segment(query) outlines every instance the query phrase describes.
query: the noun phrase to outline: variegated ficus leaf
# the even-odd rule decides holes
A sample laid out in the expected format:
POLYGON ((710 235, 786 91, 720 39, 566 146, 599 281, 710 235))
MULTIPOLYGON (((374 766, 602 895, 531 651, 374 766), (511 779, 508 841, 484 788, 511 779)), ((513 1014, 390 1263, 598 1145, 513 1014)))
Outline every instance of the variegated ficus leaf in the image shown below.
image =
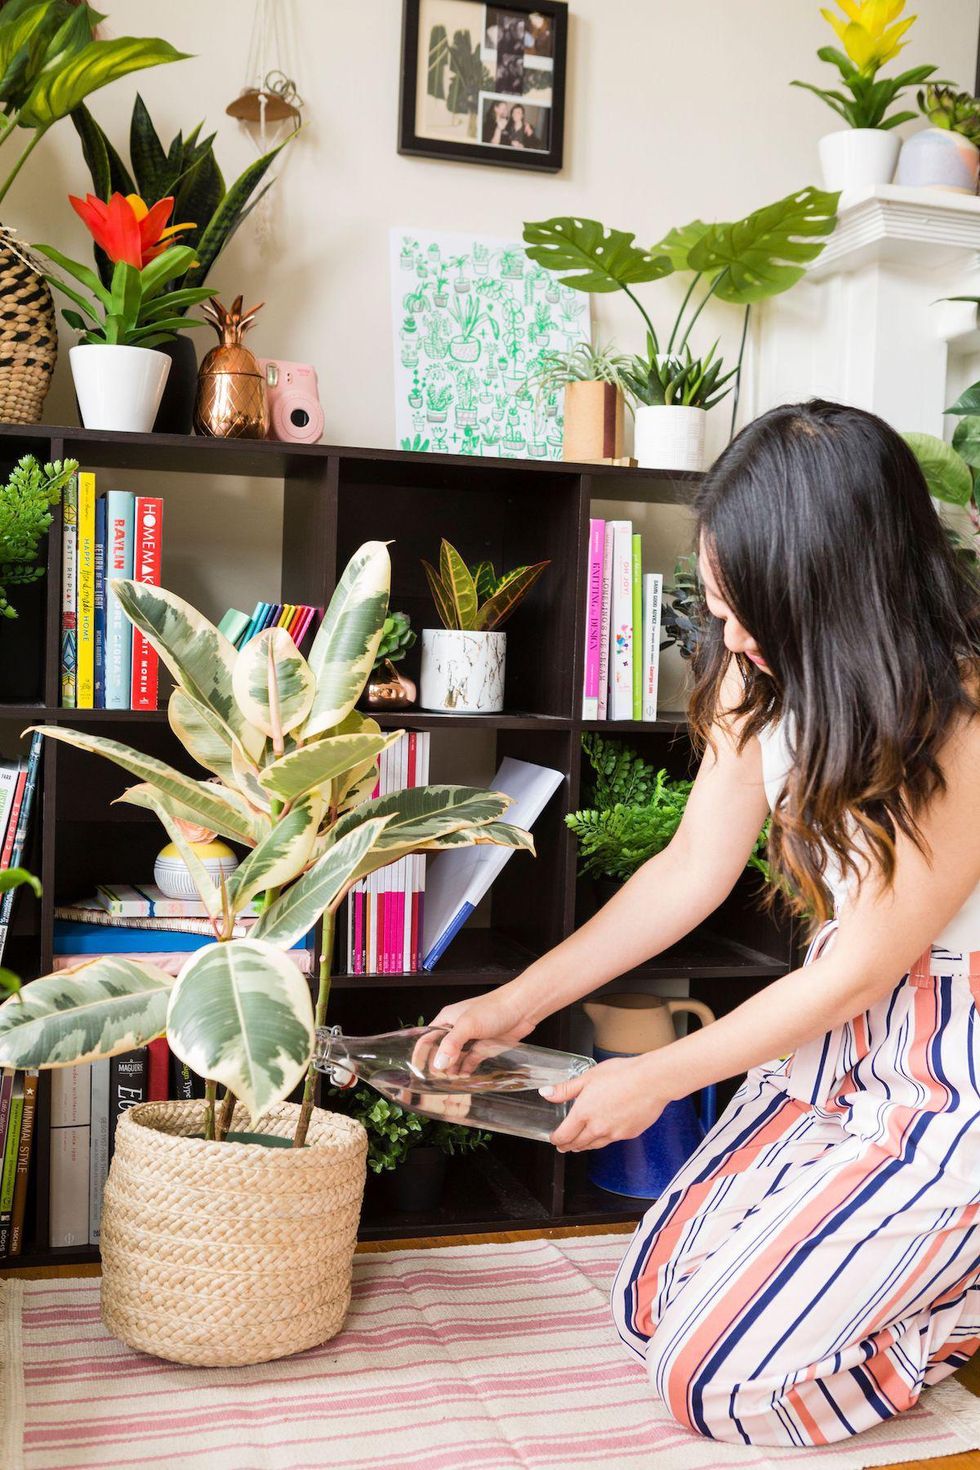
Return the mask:
POLYGON ((260 781, 260 769, 236 746, 233 751, 232 760, 232 767, 235 784, 250 805, 264 813, 271 813, 271 799, 260 781))
POLYGON ((435 851, 453 847, 461 847, 484 844, 492 844, 535 853, 535 847, 531 833, 514 825, 501 822, 493 822, 480 826, 460 829, 420 843, 412 850, 435 851))
POLYGON ((293 960, 272 945, 249 938, 206 946, 192 955, 182 969, 171 992, 166 1024, 170 1049, 196 1073, 216 1080, 230 1089, 254 1119, 287 1097, 302 1079, 309 1065, 314 1037, 314 1014, 308 984, 293 960))
POLYGON ((201 765, 215 774, 227 785, 234 786, 235 782, 232 764, 232 752, 235 747, 231 735, 215 714, 179 686, 172 691, 168 704, 168 718, 171 729, 191 756, 201 765))
POLYGON ((326 736, 288 754, 264 770, 259 778, 263 788, 281 801, 290 802, 312 790, 319 789, 355 768, 363 770, 369 763, 373 769, 380 752, 403 736, 402 730, 384 735, 350 735, 326 736))
POLYGON ((302 873, 310 859, 314 841, 325 804, 319 794, 313 793, 299 801, 271 827, 270 832, 245 858, 227 882, 228 903, 233 914, 240 912, 258 893, 281 887, 293 881, 302 873))
POLYGON ((158 817, 188 870, 196 890, 210 917, 218 923, 223 917, 223 904, 220 890, 194 850, 179 824, 185 818, 169 799, 154 787, 145 783, 127 789, 117 800, 153 812, 158 817))
POLYGON ((311 929, 328 907, 334 905, 344 892, 359 864, 385 827, 387 817, 374 817, 363 822, 335 843, 260 916, 252 932, 254 937, 284 947, 291 946, 311 929))
POLYGON ((175 979, 152 964, 107 954, 33 981, 0 1006, 0 1067, 44 1068, 88 1062, 138 1048, 164 1033, 168 1002, 175 979))
POLYGON ((264 741, 263 733, 251 725, 236 703, 233 688, 233 673, 238 654, 228 639, 193 607, 165 589, 120 578, 111 583, 112 590, 129 619, 142 632, 181 686, 214 714, 253 759, 259 759, 264 741))
POLYGON ((206 827, 229 840, 252 845, 261 833, 262 828, 214 783, 199 781, 180 772, 154 757, 143 754, 121 743, 96 734, 85 733, 58 726, 35 727, 46 737, 104 757, 153 787, 182 808, 181 816, 206 827))
POLYGON ((253 637, 238 655, 233 671, 233 689, 238 706, 247 720, 271 739, 277 748, 282 748, 282 736, 302 723, 311 709, 315 691, 315 682, 310 668, 285 628, 270 628, 253 637))
POLYGON ((333 594, 311 649, 309 661, 317 686, 311 711, 304 726, 304 736, 308 738, 338 725, 353 708, 370 675, 381 639, 387 614, 390 583, 390 558, 384 542, 365 542, 350 560, 333 594))

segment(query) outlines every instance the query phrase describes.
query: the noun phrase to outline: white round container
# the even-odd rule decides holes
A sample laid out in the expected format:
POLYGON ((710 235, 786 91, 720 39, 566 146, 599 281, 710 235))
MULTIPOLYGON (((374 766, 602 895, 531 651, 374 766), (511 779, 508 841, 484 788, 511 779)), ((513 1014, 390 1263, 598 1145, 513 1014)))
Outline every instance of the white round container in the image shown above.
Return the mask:
POLYGON ((980 149, 962 134, 936 127, 929 127, 914 134, 903 141, 894 182, 907 187, 931 187, 971 195, 977 194, 980 149))
POLYGON ((80 344, 69 349, 69 360, 84 428, 151 433, 170 368, 170 358, 164 353, 143 347, 100 344, 80 344))
POLYGON ((703 409, 685 406, 640 405, 636 408, 634 427, 634 455, 639 467, 659 469, 701 471, 704 466, 704 448, 706 413, 703 409))
MULTIPOLYGON (((167 898, 196 900, 200 897, 189 870, 173 845, 169 844, 157 855, 154 866, 154 883, 167 898)), ((238 866, 238 861, 231 850, 222 843, 192 844, 205 869, 211 877, 215 887, 219 886, 223 878, 229 878, 238 866)))
POLYGON ((483 713, 500 712, 504 706, 506 633, 502 631, 481 632, 440 629, 423 629, 419 705, 426 709, 458 713, 483 713))
POLYGON ((847 128, 824 135, 819 141, 819 156, 826 189, 848 192, 891 182, 898 159, 901 142, 894 129, 864 129, 847 128))

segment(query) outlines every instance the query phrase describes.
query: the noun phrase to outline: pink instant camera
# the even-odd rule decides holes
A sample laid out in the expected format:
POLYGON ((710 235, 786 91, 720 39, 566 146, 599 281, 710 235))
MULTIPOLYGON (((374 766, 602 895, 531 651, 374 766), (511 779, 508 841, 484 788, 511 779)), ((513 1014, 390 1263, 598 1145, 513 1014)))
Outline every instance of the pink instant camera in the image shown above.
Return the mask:
POLYGON ((319 400, 316 370, 309 364, 271 359, 258 359, 259 366, 266 380, 269 420, 268 438, 281 441, 307 443, 314 443, 320 440, 324 427, 324 414, 319 400))

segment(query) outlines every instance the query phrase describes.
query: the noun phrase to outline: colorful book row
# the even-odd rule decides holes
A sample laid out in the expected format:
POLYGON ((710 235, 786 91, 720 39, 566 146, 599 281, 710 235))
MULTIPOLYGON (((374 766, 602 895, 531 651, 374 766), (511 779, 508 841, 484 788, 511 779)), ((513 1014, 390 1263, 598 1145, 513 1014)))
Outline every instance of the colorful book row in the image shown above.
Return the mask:
MULTIPOLYGON (((0 762, 0 863, 0 870, 21 866, 25 859, 30 820, 35 801, 43 740, 40 732, 34 732, 27 756, 19 760, 0 762)), ((13 908, 18 890, 12 888, 0 898, 0 961, 3 956, 13 908)))
POLYGON ((586 632, 583 677, 582 718, 589 720, 629 720, 649 722, 657 720, 663 574, 642 572, 642 539, 629 520, 590 519, 589 568, 586 592, 586 632))
POLYGON ((309 605, 275 604, 258 602, 251 616, 233 608, 229 609, 219 624, 219 628, 236 648, 241 649, 252 637, 270 627, 280 627, 289 633, 298 648, 320 614, 320 610, 309 605))
POLYGON ((113 489, 97 496, 95 473, 79 472, 65 488, 63 506, 61 663, 61 704, 66 708, 156 710, 158 693, 158 660, 155 652, 138 629, 134 629, 110 589, 111 581, 125 579, 160 586, 163 515, 163 499, 113 489))
MULTIPOLYGON (((425 880, 425 855, 412 853, 359 881, 351 891, 346 902, 348 971, 357 974, 388 974, 417 970, 421 963, 425 880)), ((429 733, 411 731, 380 754, 378 782, 372 795, 376 798, 426 784, 429 778, 429 733)))

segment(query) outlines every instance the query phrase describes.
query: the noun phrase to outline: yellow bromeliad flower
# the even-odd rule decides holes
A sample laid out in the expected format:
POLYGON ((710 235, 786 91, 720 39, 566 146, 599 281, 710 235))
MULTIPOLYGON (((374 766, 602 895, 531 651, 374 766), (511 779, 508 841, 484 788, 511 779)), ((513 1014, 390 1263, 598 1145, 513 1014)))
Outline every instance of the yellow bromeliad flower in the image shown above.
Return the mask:
POLYGON ((849 58, 864 76, 873 76, 880 67, 900 53, 905 43, 902 38, 916 19, 914 15, 898 20, 906 0, 837 0, 844 17, 824 8, 820 13, 835 30, 849 58))

